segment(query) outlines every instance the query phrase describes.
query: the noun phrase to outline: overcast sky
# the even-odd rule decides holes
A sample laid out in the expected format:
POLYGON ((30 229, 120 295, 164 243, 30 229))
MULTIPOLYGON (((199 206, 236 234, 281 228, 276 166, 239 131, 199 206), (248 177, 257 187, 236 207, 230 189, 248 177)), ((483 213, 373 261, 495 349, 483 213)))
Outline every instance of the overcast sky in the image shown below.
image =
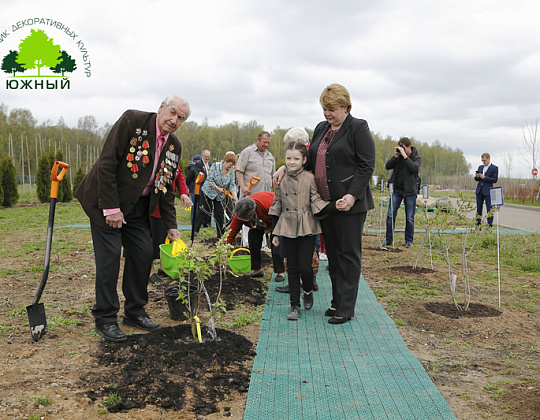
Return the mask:
POLYGON ((201 123, 206 116, 210 125, 256 120, 268 130, 298 125, 313 129, 323 118, 318 98, 325 86, 336 81, 350 90, 353 106, 352 115, 367 120, 372 131, 393 138, 408 136, 430 144, 437 140, 442 144, 461 149, 474 169, 480 164, 480 153, 490 152, 502 175, 507 173, 503 155, 512 156, 512 175, 530 176, 531 168, 519 159, 516 147, 521 146, 525 121, 540 119, 540 5, 539 1, 501 0, 368 0, 274 0, 146 1, 136 0, 50 1, 0 0, 0 59, 17 46, 32 30, 42 29, 77 61, 78 69, 70 75, 70 90, 24 89, 7 89, 8 74, 0 73, 0 101, 11 108, 28 108, 40 124, 49 119, 55 124, 62 116, 68 126, 76 126, 79 116, 94 115, 100 126, 115 121, 125 109, 157 110, 162 99, 171 92, 187 98, 192 108, 191 120, 201 123), (38 19, 57 21, 70 28, 71 37, 63 30, 39 23, 38 19), (85 77, 83 49, 87 51, 92 76, 85 77))

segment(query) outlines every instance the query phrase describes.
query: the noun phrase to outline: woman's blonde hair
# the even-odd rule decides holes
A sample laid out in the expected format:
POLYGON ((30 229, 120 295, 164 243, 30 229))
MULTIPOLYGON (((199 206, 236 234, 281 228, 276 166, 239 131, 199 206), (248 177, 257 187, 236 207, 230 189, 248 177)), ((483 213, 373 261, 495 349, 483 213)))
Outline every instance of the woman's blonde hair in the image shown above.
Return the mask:
POLYGON ((223 160, 225 162, 229 162, 233 164, 233 166, 236 164, 237 160, 236 154, 234 152, 230 152, 230 151, 226 153, 223 160))
POLYGON ((326 87, 323 91, 320 97, 320 103, 324 108, 328 108, 330 109, 340 107, 345 107, 348 113, 350 113, 352 106, 350 95, 346 88, 339 84, 335 83, 326 87))

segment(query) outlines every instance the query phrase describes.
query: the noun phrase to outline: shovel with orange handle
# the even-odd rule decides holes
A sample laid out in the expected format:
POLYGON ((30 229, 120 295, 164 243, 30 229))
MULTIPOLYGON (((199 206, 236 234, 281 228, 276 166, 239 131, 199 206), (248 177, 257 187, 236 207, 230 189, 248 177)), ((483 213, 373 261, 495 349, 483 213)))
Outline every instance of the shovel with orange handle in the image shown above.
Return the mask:
POLYGON ((258 177, 252 176, 250 179, 248 187, 247 186, 248 191, 250 191, 252 186, 256 184, 260 181, 260 178, 258 177))
POLYGON ((26 307, 28 316, 32 340, 36 342, 47 332, 47 323, 44 304, 39 302, 47 282, 50 264, 50 259, 56 203, 58 192, 59 183, 63 178, 69 168, 69 164, 56 160, 51 171, 51 181, 50 204, 44 264, 41 282, 32 304, 26 307), (61 172, 58 174, 59 167, 62 167, 61 172))

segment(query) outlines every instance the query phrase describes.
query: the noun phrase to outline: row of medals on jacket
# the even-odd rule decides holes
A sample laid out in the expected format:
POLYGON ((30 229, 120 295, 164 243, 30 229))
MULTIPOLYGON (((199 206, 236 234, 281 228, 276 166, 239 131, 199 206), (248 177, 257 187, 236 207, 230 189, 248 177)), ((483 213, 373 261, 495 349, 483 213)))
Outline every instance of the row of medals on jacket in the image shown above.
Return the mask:
MULTIPOLYGON (((142 161, 142 166, 145 167, 149 163, 148 150, 149 144, 147 140, 143 141, 141 135, 138 138, 134 137, 131 139, 129 153, 126 158, 128 162, 127 166, 133 172, 132 176, 133 180, 138 178, 138 162, 142 161), (136 150, 135 146, 138 146, 136 150)), ((161 191, 165 194, 167 190, 166 184, 172 184, 173 180, 173 170, 176 169, 179 158, 177 154, 173 153, 174 145, 171 144, 168 151, 166 153, 166 158, 161 164, 160 171, 156 174, 155 185, 155 193, 161 191)))

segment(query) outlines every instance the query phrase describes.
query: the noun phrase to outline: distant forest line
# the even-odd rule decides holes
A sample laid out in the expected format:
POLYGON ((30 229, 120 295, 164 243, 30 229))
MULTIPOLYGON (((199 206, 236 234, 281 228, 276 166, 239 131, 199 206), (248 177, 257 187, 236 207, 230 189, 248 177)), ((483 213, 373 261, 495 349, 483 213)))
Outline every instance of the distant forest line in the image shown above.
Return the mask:
MULTIPOLYGON (((80 166, 86 173, 96 160, 112 124, 108 123, 100 127, 95 117, 90 115, 78 118, 77 127, 68 127, 62 117, 55 123, 49 120, 38 124, 29 109, 17 108, 10 110, 3 102, 0 106, 0 155, 9 154, 13 160, 19 182, 28 184, 30 180, 34 183, 38 159, 44 153, 61 149, 67 162, 73 169, 70 173, 71 178, 80 166)), ((205 118, 202 124, 191 121, 185 122, 176 133, 182 144, 182 159, 181 166, 184 170, 192 157, 206 149, 211 150, 212 162, 221 160, 227 151, 238 153, 247 146, 254 143, 258 133, 264 129, 262 124, 252 121, 245 123, 234 121, 225 125, 210 126, 205 118)), ((410 137, 422 158, 421 177, 423 183, 436 183, 441 177, 469 175, 471 169, 461 150, 444 145, 437 140, 429 144, 410 137)), ((376 165, 374 174, 381 179, 388 179, 390 172, 385 169, 385 163, 392 155, 399 139, 372 132, 376 146, 376 165)), ((271 131, 272 139, 269 149, 275 157, 278 165, 284 164, 284 148, 283 137, 290 127, 282 128, 278 127, 271 131)), ((313 132, 312 128, 305 127, 311 137, 313 132)))

